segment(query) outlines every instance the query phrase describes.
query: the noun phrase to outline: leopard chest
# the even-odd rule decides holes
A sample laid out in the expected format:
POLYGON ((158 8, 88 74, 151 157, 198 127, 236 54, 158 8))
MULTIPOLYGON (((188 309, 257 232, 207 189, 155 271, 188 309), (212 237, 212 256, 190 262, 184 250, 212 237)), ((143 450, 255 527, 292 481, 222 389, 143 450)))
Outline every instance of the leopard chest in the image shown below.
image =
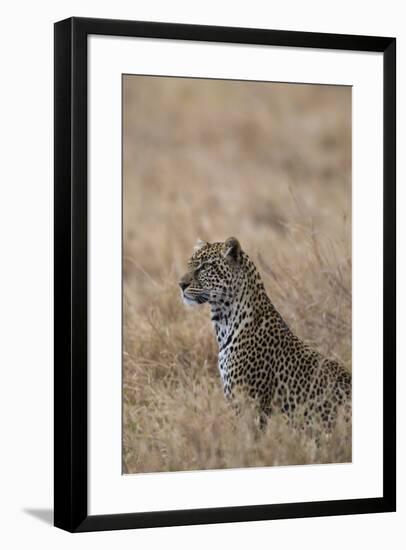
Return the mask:
POLYGON ((242 330, 244 326, 234 325, 227 331, 223 331, 223 336, 218 339, 219 346, 218 359, 218 364, 219 372, 223 386, 224 392, 226 396, 230 395, 235 385, 240 384, 244 378, 244 373, 248 366, 244 356, 245 355, 244 348, 245 343, 242 330))
POLYGON ((235 365, 233 369, 233 360, 232 353, 228 349, 223 351, 219 351, 218 360, 218 366, 224 392, 226 396, 230 395, 235 383, 236 374, 235 369, 235 365))
POLYGON ((265 356, 259 352, 264 343, 262 315, 254 307, 252 297, 242 294, 239 300, 231 304, 222 304, 222 306, 212 307, 212 319, 218 343, 218 367, 225 395, 229 396, 235 386, 247 387, 255 384, 256 371, 264 369, 265 356))
POLYGON ((219 373, 221 378, 225 395, 229 396, 235 386, 241 386, 253 394, 271 393, 276 386, 280 377, 285 382, 286 368, 289 362, 290 347, 288 346, 287 337, 283 337, 283 331, 274 329, 266 317, 260 322, 252 323, 252 318, 248 317, 228 330, 218 331, 218 341, 219 345, 218 362, 219 373))
POLYGON ((218 350, 218 367, 225 395, 229 396, 234 386, 239 380, 243 366, 243 360, 241 353, 242 345, 240 335, 241 327, 237 324, 226 327, 217 327, 219 352, 218 350))

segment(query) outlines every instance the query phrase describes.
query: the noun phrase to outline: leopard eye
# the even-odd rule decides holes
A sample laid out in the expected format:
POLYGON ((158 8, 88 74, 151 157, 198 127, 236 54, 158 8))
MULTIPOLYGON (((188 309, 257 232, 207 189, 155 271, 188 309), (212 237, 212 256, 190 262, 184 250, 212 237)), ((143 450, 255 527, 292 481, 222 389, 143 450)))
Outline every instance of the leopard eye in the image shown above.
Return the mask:
POLYGON ((210 267, 212 262, 208 261, 203 261, 196 269, 196 271, 208 270, 210 267))

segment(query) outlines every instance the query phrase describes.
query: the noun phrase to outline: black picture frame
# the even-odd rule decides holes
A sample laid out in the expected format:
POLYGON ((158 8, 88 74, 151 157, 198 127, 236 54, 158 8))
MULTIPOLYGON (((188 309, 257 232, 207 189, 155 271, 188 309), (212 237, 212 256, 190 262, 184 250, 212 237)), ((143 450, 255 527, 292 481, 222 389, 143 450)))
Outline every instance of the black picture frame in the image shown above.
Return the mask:
POLYGON ((71 532, 231 522, 395 511, 396 499, 396 283, 396 42, 394 38, 207 26, 79 18, 71 18, 55 23, 54 90, 55 94, 54 115, 55 144, 54 149, 54 173, 55 191, 54 214, 54 278, 54 343, 54 406, 55 416, 54 525, 71 532), (89 35, 103 35, 298 47, 382 52, 384 68, 384 170, 384 300, 383 307, 384 321, 383 338, 384 350, 383 373, 383 497, 362 499, 247 506, 107 515, 88 515, 87 499, 88 463, 87 394, 88 390, 87 369, 87 209, 88 205, 87 184, 87 39, 89 35))

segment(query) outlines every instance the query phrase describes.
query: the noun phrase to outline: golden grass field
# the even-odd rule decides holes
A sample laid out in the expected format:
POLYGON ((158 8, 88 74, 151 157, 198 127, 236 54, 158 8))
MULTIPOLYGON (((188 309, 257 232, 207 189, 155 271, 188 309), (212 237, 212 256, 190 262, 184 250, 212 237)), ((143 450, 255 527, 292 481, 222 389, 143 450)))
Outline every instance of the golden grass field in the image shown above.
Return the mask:
POLYGON ((251 409, 237 417, 225 400, 217 370, 217 347, 207 305, 191 309, 182 304, 178 283, 198 237, 213 243, 234 235, 259 268, 272 301, 294 332, 326 355, 338 359, 351 370, 351 89, 346 87, 201 80, 170 78, 126 76, 123 80, 124 314, 123 365, 123 469, 125 473, 339 462, 351 461, 351 430, 340 422, 331 436, 322 439, 319 445, 287 426, 282 417, 272 417, 264 433, 257 430, 251 409))

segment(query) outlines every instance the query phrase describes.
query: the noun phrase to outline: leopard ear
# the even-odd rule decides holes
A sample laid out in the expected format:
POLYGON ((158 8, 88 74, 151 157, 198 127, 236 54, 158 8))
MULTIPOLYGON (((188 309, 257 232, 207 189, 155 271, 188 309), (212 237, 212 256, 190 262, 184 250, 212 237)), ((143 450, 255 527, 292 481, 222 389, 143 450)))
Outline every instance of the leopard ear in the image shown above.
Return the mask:
POLYGON ((241 246, 238 240, 234 237, 230 237, 225 241, 224 246, 225 254, 224 252, 224 257, 233 261, 237 263, 239 263, 241 256, 241 246))
POLYGON ((198 239, 194 247, 194 250, 197 251, 204 247, 204 246, 208 244, 207 242, 200 239, 198 239))

